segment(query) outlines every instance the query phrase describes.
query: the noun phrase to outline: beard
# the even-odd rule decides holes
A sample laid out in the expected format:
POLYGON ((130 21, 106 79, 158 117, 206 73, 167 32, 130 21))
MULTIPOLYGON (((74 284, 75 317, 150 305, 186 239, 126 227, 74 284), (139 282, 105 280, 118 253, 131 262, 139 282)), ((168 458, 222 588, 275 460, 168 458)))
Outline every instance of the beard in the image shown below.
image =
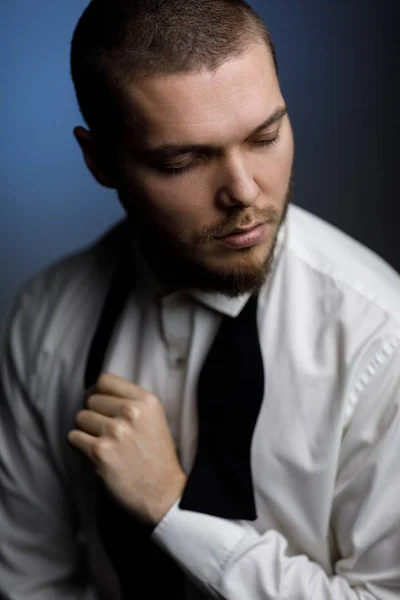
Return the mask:
POLYGON ((184 241, 185 234, 177 232, 171 233, 163 224, 163 219, 158 219, 150 212, 143 209, 147 202, 135 202, 134 206, 120 194, 120 199, 127 212, 128 218, 145 259, 155 276, 165 287, 167 292, 188 289, 195 289, 207 292, 215 292, 232 297, 259 290, 266 280, 272 268, 275 247, 280 229, 285 219, 292 192, 292 174, 291 174, 281 210, 273 208, 259 209, 249 209, 238 208, 227 217, 224 222, 200 232, 193 242, 184 241), (244 227, 255 221, 272 224, 275 229, 271 245, 263 261, 257 260, 252 256, 253 248, 244 248, 235 252, 236 264, 221 266, 214 265, 197 256, 193 249, 208 243, 214 238, 226 235, 239 226, 244 227))

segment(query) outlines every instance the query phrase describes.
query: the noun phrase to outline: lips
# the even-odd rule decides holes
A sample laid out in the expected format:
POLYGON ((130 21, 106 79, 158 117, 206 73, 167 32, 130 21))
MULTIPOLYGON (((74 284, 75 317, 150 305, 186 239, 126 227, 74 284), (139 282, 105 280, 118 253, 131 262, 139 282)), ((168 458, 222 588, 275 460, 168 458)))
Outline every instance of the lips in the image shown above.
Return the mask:
POLYGON ((253 225, 245 228, 236 228, 228 233, 218 237, 217 239, 221 239, 230 236, 230 235, 245 234, 249 232, 263 224, 264 223, 257 223, 253 225))
POLYGON ((268 232, 268 228, 266 223, 263 223, 250 228, 239 230, 235 229, 233 233, 217 238, 217 242, 228 248, 238 250, 258 245, 265 240, 268 232))

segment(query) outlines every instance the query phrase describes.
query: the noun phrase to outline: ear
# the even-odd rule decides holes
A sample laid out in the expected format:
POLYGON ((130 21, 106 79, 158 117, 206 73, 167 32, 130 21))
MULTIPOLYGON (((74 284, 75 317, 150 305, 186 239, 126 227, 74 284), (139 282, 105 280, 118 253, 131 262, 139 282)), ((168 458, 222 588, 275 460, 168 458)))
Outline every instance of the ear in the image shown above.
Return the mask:
POLYGON ((111 165, 107 164, 104 151, 100 146, 91 131, 79 126, 74 129, 74 135, 82 151, 86 165, 94 177, 102 186, 113 189, 117 186, 112 173, 111 165))

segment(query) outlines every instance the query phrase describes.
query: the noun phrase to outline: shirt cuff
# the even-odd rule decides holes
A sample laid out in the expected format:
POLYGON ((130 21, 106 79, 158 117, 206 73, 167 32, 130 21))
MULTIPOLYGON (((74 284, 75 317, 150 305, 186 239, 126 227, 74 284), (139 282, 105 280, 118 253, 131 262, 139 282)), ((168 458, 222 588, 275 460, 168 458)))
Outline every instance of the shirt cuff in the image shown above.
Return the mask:
POLYGON ((254 531, 246 521, 239 521, 227 520, 201 513, 179 509, 180 498, 171 508, 154 530, 151 537, 164 551, 171 555, 187 574, 195 579, 213 593, 219 592, 224 568, 234 550, 246 534, 254 531))

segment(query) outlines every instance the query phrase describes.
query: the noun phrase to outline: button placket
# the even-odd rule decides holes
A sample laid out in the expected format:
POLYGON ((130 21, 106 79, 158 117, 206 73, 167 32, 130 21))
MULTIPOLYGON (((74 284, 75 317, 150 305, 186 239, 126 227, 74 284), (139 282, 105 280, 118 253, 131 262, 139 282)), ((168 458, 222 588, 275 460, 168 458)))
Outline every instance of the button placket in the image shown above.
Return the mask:
POLYGON ((172 369, 177 370, 183 369, 186 365, 192 324, 192 311, 189 305, 183 303, 179 297, 175 296, 169 296, 161 301, 160 311, 161 331, 162 338, 165 344, 166 348, 168 366, 172 369))

